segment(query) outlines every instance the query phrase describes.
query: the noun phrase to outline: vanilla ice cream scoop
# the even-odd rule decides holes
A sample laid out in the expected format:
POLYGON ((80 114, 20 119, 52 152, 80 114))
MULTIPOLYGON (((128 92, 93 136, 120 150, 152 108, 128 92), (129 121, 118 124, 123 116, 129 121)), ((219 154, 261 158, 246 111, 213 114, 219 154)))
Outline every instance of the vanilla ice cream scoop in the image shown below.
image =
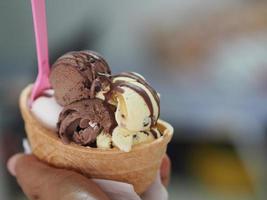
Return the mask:
POLYGON ((103 132, 102 132, 97 136, 96 140, 96 144, 98 148, 105 149, 110 149, 112 145, 112 138, 111 134, 103 132))
POLYGON ((143 131, 148 130, 155 125, 158 119, 160 110, 159 105, 159 97, 157 93, 145 80, 142 76, 136 73, 129 72, 127 73, 122 73, 118 75, 114 76, 113 75, 111 89, 113 97, 117 103, 117 108, 115 113, 115 117, 117 122, 119 126, 126 129, 130 131, 143 131))
POLYGON ((145 131, 140 131, 136 132, 134 131, 130 131, 124 128, 118 126, 113 130, 112 135, 112 142, 114 146, 115 146, 121 150, 127 152, 131 151, 133 145, 135 145, 147 142, 151 142, 156 139, 160 137, 161 135, 157 129, 155 128, 145 131))

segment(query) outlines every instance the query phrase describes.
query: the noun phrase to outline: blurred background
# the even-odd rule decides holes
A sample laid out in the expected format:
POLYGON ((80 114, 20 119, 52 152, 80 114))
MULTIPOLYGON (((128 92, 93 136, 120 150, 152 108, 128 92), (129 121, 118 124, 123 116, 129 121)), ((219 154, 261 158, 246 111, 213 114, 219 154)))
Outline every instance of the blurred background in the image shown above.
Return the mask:
MULTIPOLYGON (((267 191, 267 76, 267 2, 259 0, 145 0, 126 1, 84 0, 47 0, 47 6, 50 58, 51 62, 64 53, 72 50, 91 49, 99 52, 107 59, 114 73, 121 71, 135 71, 141 73, 161 93, 161 118, 171 122, 175 129, 174 137, 168 149, 172 162, 172 180, 169 188, 170 200, 197 200, 202 199, 209 200, 243 200, 266 199, 267 191)), ((34 81, 37 73, 37 65, 31 11, 30 0, 0 0, 0 78, 1 82, 0 95, 0 199, 15 200, 25 198, 14 180, 7 172, 5 165, 8 157, 14 153, 22 150, 21 141, 25 136, 23 124, 17 105, 20 92, 27 84, 34 81)))

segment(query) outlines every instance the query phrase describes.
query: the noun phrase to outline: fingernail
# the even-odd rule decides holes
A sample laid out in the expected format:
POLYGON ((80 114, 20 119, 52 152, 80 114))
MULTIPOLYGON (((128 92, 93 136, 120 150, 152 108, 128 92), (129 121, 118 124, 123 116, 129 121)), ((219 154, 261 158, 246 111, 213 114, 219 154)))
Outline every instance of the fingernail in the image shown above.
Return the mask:
POLYGON ((8 161, 7 164, 7 168, 11 175, 16 176, 16 172, 15 169, 17 161, 22 155, 23 157, 23 154, 17 154, 13 155, 8 161))

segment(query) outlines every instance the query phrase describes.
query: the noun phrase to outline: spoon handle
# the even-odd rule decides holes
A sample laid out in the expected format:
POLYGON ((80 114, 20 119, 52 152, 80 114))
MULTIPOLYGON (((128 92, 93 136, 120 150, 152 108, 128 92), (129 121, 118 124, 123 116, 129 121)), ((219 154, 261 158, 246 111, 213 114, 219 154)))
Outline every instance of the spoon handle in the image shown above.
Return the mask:
POLYGON ((48 48, 47 28, 46 15, 46 11, 45 0, 31 0, 32 5, 32 9, 34 26, 36 43, 37 56, 38 60, 38 77, 41 73, 43 77, 45 75, 48 77, 50 69, 49 67, 48 48))
POLYGON ((48 39, 46 17, 46 13, 45 0, 31 0, 34 28, 36 44, 37 57, 38 63, 38 75, 33 87, 29 103, 30 105, 31 106, 36 97, 37 97, 46 89, 50 88, 49 77, 50 68, 49 66, 48 45, 48 39))

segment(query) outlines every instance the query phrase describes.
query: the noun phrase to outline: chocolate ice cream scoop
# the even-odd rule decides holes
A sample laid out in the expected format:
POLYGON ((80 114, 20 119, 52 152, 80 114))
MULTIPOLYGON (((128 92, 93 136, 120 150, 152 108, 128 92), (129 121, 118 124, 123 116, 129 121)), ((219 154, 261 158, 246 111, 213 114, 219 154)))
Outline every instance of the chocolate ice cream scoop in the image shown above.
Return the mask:
POLYGON ((94 98, 95 99, 90 99, 78 101, 68 105, 63 110, 60 114, 58 123, 59 135, 62 139, 64 143, 68 143, 68 142, 72 141, 78 144, 87 145, 91 144, 95 142, 96 138, 102 131, 106 133, 111 133, 117 124, 115 118, 114 111, 115 113, 115 108, 111 105, 108 104, 102 100, 94 98))
POLYGON ((50 78, 51 85, 55 92, 55 97, 57 101, 61 106, 65 106, 73 102, 84 99, 90 98, 94 98, 97 92, 106 87, 108 83, 105 75, 109 75, 111 72, 109 67, 106 61, 98 54, 92 51, 73 51, 75 52, 70 52, 64 55, 57 60, 52 67, 50 78))

